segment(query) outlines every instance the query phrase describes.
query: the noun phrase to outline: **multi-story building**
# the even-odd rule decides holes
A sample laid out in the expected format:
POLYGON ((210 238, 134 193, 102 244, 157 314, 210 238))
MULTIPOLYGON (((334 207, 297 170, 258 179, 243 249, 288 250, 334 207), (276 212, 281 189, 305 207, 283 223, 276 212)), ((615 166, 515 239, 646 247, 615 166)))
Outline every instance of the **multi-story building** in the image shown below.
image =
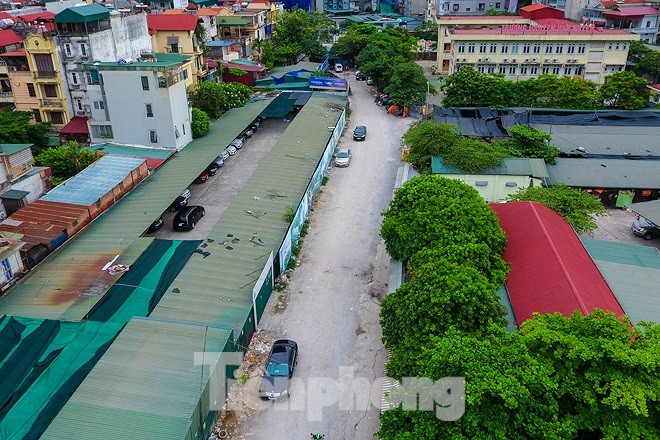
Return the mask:
POLYGON ((190 90, 200 80, 206 80, 210 73, 207 65, 204 61, 202 41, 198 39, 196 28, 199 20, 196 15, 186 13, 182 14, 147 14, 148 29, 152 37, 152 44, 155 52, 188 55, 191 60, 191 71, 185 71, 183 75, 187 86, 190 90))
POLYGON ((93 108, 89 122, 92 143, 113 142, 175 149, 180 150, 192 140, 191 119, 184 73, 189 62, 189 56, 175 53, 156 53, 136 61, 108 62, 88 62, 83 65, 85 72, 96 78, 103 91, 103 100, 97 104, 103 111, 93 108))
MULTIPOLYGON (((3 106, 13 104, 13 99, 10 79, 8 69, 6 64, 0 57, 0 106, 3 106)), ((11 29, 4 30, 0 30, 0 56, 5 53, 12 52, 22 47, 23 39, 11 29)))
POLYGON ((652 44, 656 44, 660 43, 660 6, 642 6, 634 5, 628 6, 618 5, 610 9, 606 9, 602 10, 602 16, 605 20, 605 26, 625 29, 640 36, 640 40, 652 44))
POLYGON ((7 72, 11 93, 10 91, 12 101, 16 109, 33 113, 36 119, 41 119, 41 113, 39 107, 39 101, 37 97, 34 79, 30 70, 25 49, 22 48, 17 50, 0 54, 0 58, 4 63, 7 72))
POLYGON ((427 0, 425 18, 426 21, 431 21, 436 17, 440 17, 452 15, 461 16, 480 15, 484 15, 487 10, 493 9, 502 12, 507 11, 511 8, 517 7, 518 2, 514 0, 427 0))
POLYGON ((543 74, 552 74, 562 76, 578 76, 601 84, 607 75, 625 70, 630 41, 639 40, 639 36, 619 29, 604 29, 589 25, 581 25, 556 18, 535 18, 539 15, 548 16, 552 9, 541 10, 533 4, 527 16, 504 17, 499 20, 495 17, 444 17, 438 20, 438 48, 439 52, 437 68, 439 72, 450 74, 465 66, 471 66, 484 73, 502 73, 510 80, 523 80, 543 74))

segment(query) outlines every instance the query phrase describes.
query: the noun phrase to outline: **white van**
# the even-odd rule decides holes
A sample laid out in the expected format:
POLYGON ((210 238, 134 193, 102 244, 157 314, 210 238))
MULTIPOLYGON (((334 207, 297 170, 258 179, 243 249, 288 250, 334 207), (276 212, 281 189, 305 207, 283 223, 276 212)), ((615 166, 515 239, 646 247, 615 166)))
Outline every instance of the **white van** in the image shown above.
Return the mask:
POLYGON ((343 65, 339 63, 337 63, 334 68, 335 72, 343 72, 343 65))

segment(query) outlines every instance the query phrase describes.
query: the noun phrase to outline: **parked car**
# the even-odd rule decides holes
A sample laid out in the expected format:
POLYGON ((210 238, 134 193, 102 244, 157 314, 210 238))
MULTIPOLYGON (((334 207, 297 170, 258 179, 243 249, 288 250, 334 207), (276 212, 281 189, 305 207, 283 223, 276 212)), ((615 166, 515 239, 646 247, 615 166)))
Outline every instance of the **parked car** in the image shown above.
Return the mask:
POLYGON ((371 77, 367 77, 366 80, 366 84, 369 85, 373 85, 374 82, 372 78, 371 77))
POLYGON ((190 199, 191 194, 190 190, 186 188, 172 203, 170 207, 170 211, 176 211, 182 207, 187 205, 188 201, 189 197, 190 199))
POLYGON ((256 133, 258 131, 260 124, 258 125, 254 123, 253 122, 250 126, 250 129, 254 132, 252 133, 256 133))
POLYGON ((296 367, 298 351, 298 347, 296 341, 285 339, 281 339, 275 341, 269 354, 263 378, 259 388, 259 395, 263 400, 276 399, 290 396, 289 383, 296 367))
POLYGON ((232 156, 236 154, 237 150, 235 146, 234 145, 230 145, 224 150, 231 156, 232 156))
POLYGON ((353 133, 353 139, 357 141, 362 141, 366 139, 367 130, 366 126, 360 125, 361 126, 356 126, 353 133))
POLYGON ((255 127, 259 128, 261 124, 261 120, 257 118, 258 119, 255 119, 251 125, 252 126, 257 126, 255 127))
POLYGON ((339 63, 337 63, 336 65, 335 63, 334 70, 336 72, 343 72, 343 65, 339 63))
POLYGON ((196 205, 191 205, 182 208, 178 211, 173 220, 173 228, 176 230, 191 230, 195 228, 196 224, 205 214, 205 210, 202 206, 196 205))
POLYGON ((151 233, 155 232, 161 228, 163 226, 164 222, 162 215, 150 225, 147 230, 147 233, 151 233))
POLYGON ((232 146, 236 148, 236 149, 240 149, 242 148, 244 144, 243 141, 237 138, 238 139, 236 139, 230 143, 230 146, 232 146))
POLYGON ((201 184, 206 182, 209 178, 210 177, 208 172, 204 171, 194 180, 195 185, 196 184, 201 184))
POLYGON ((256 120, 260 122, 263 122, 265 118, 262 116, 260 115, 256 117, 256 120))
POLYGON ((336 152, 334 161, 336 167, 347 167, 349 164, 351 156, 350 154, 350 150, 348 149, 340 149, 336 152))
POLYGON ((229 153, 226 149, 222 151, 219 157, 223 159, 223 163, 230 157, 229 153))
POLYGON ((660 237, 660 229, 643 217, 639 217, 633 224, 631 227, 633 233, 644 238, 644 239, 649 240, 660 237))
POLYGON ((366 77, 362 72, 358 71, 356 73, 356 80, 358 81, 362 81, 366 80, 366 77))
POLYGON ((221 166, 222 167, 224 164, 224 160, 221 156, 217 156, 207 167, 205 171, 211 176, 215 175, 221 166))
POLYGON ((251 127, 247 127, 242 133, 242 135, 247 137, 247 138, 251 137, 254 133, 254 132, 251 127))

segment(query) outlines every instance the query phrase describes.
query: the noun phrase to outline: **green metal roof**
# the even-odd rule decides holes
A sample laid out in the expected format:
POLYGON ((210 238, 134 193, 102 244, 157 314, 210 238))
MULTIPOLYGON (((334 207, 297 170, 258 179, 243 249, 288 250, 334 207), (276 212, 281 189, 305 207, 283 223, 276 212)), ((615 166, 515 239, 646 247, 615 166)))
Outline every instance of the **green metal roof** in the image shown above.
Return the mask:
POLYGON ((55 23, 87 23, 104 19, 108 19, 110 16, 110 9, 95 3, 81 6, 70 7, 55 15, 55 23))
POLYGON ((105 154, 111 154, 160 159, 166 159, 175 152, 171 149, 163 148, 147 148, 143 147, 110 143, 102 143, 89 146, 88 149, 101 152, 105 154))
POLYGON ((15 200, 20 200, 30 193, 27 191, 13 189, 9 189, 9 190, 1 194, 0 193, 0 198, 4 199, 15 200))
POLYGON ((32 147, 34 144, 0 144, 0 156, 6 156, 14 154, 18 152, 32 147))
POLYGON ((473 173, 465 171, 444 163, 441 157, 437 156, 432 156, 432 172, 436 174, 458 174, 501 175, 511 175, 530 176, 538 178, 544 178, 548 177, 548 172, 545 163, 543 159, 523 158, 504 158, 500 166, 493 168, 473 173))
POLYGON ((124 71, 133 71, 144 70, 163 71, 170 70, 180 66, 192 58, 188 55, 178 54, 155 53, 155 61, 140 61, 127 63, 111 62, 104 62, 94 61, 82 64, 85 70, 101 70, 124 71))
POLYGON ((59 248, 26 276, 21 283, 11 288, 0 300, 0 313, 44 318, 78 320, 82 319, 115 280, 102 275, 101 268, 117 255, 123 256, 126 251, 151 223, 161 215, 178 195, 219 153, 222 145, 228 145, 273 99, 267 98, 248 103, 242 108, 232 109, 211 125, 211 130, 205 137, 194 140, 173 158, 162 165, 121 200, 94 221, 72 239, 59 248), (90 274, 100 274, 89 285, 90 274))
POLYGON ((641 321, 652 321, 657 322, 660 315, 660 263, 660 251, 654 247, 592 239, 588 238, 581 238, 584 244, 626 313, 634 325, 641 321))
POLYGON ((645 218, 651 222, 656 225, 660 225, 660 200, 651 201, 634 203, 628 206, 630 209, 641 216, 645 218))
POLYGON ((588 188, 600 188, 647 189, 660 188, 660 161, 648 160, 606 159, 595 158, 591 159, 565 158, 558 158, 556 165, 548 165, 549 184, 564 184, 571 187, 588 188))
POLYGON ((268 76, 271 77, 271 76, 280 77, 288 73, 293 71, 297 71, 303 69, 312 72, 318 71, 318 70, 322 63, 320 63, 301 61, 294 65, 275 67, 271 69, 268 76))
POLYGON ((215 0, 191 0, 191 2, 201 7, 207 6, 208 7, 213 6, 217 3, 216 2, 215 0))
POLYGON ((204 355, 209 360, 225 349, 225 344, 229 339, 232 330, 160 321, 146 318, 134 318, 126 326, 46 430, 42 438, 68 440, 97 438, 105 440, 122 439, 160 440, 165 439, 194 439, 200 422, 199 413, 206 414, 210 403, 209 377, 213 374, 219 374, 214 365, 195 365, 195 358, 204 355))
POLYGON ((193 322, 213 326, 225 323, 244 322, 252 304, 252 289, 271 251, 277 252, 286 233, 289 224, 282 218, 287 206, 297 207, 301 200, 322 153, 330 139, 332 133, 328 128, 336 125, 346 104, 346 99, 338 96, 315 93, 293 120, 255 172, 232 202, 208 236, 208 245, 205 249, 210 255, 193 254, 150 316, 155 318, 193 322))
POLYGON ((222 27, 243 26, 247 26, 251 24, 250 22, 240 17, 234 16, 218 16, 216 21, 216 25, 222 27))

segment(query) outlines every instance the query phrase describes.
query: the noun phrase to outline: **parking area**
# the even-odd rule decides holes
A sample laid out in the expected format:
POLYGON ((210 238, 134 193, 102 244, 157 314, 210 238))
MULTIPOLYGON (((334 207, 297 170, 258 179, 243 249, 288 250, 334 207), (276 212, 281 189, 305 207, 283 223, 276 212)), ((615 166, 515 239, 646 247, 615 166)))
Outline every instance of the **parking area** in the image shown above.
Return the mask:
POLYGON ((637 219, 636 214, 622 209, 608 209, 607 212, 608 215, 596 218, 596 222, 598 227, 593 233, 593 238, 597 239, 649 246, 654 247, 660 250, 660 239, 646 240, 634 234, 631 229, 631 225, 637 219))
MULTIPOLYGON (((194 230, 188 231, 173 231, 172 224, 175 213, 170 211, 163 213, 164 224, 162 228, 154 234, 149 234, 161 239, 169 239, 192 240, 205 239, 218 221, 222 214, 271 150, 290 122, 288 118, 282 119, 265 119, 255 134, 246 140, 243 147, 233 156, 229 157, 218 171, 215 176, 211 176, 206 183, 189 185, 191 195, 187 205, 202 205, 205 209, 205 217, 198 222, 194 230)), ((218 145, 218 155, 225 149, 226 145, 218 145)), ((205 165, 199 168, 200 174, 204 169, 205 165)))

